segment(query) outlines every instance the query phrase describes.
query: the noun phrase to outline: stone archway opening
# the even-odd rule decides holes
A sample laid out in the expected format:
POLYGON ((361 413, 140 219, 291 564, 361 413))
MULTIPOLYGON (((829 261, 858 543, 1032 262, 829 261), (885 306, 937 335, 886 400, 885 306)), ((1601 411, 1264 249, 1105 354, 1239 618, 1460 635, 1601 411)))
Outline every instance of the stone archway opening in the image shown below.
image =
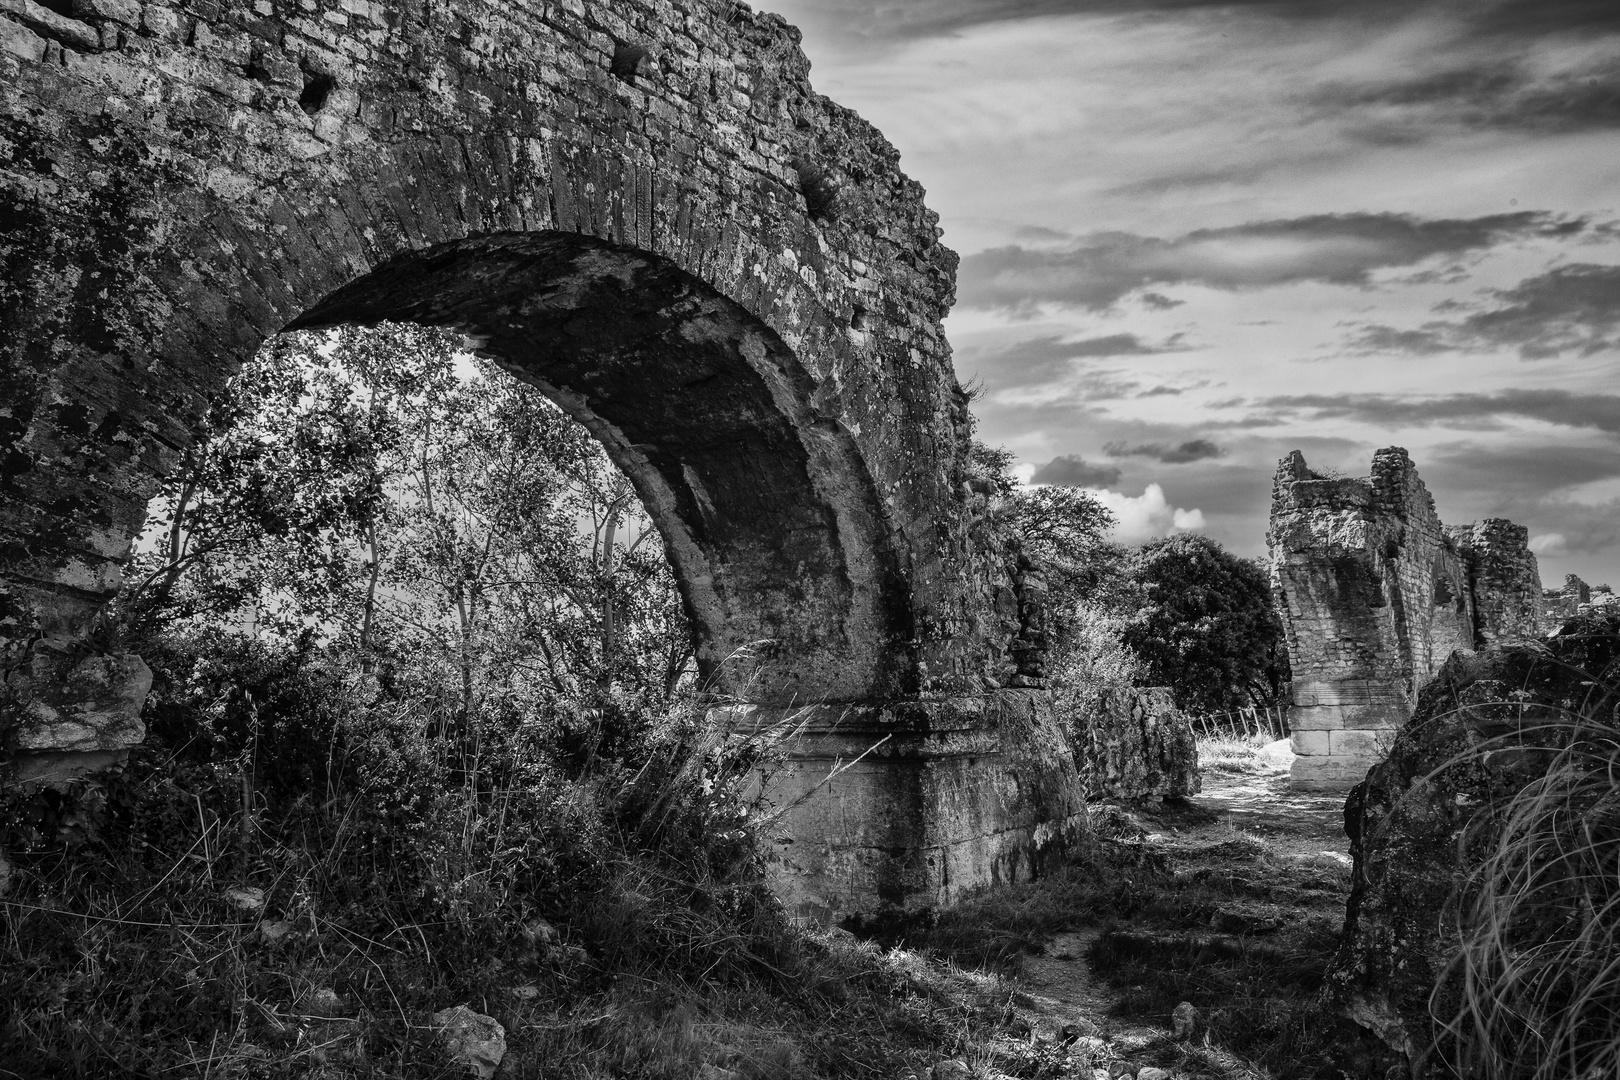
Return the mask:
POLYGON ((814 408, 810 381, 790 349, 757 318, 665 259, 576 234, 530 233, 475 238, 399 257, 323 299, 289 325, 289 330, 396 321, 456 328, 507 372, 536 387, 594 435, 630 481, 660 532, 696 636, 699 671, 745 701, 778 707, 881 699, 906 692, 907 603, 896 563, 883 536, 882 507, 849 434, 814 408))

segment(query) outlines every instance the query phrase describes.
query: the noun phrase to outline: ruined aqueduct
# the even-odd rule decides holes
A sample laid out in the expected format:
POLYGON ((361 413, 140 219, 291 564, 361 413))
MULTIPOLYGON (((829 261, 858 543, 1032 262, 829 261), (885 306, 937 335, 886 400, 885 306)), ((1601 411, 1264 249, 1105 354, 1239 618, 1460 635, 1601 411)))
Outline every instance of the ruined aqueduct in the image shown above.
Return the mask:
POLYGON ((233 370, 278 330, 393 319, 456 327, 591 429, 631 480, 662 531, 707 667, 744 696, 746 723, 812 704, 815 720, 780 788, 788 799, 888 734, 880 749, 794 811, 776 873, 792 904, 819 915, 944 902, 960 887, 1017 876, 1081 811, 1072 764, 1039 692, 1038 581, 976 521, 965 469, 969 419, 939 323, 953 301, 955 259, 892 147, 869 124, 812 91, 796 30, 731 0, 255 0, 10 0, 0 7, 0 642, 5 681, 0 720, 11 784, 108 764, 140 738, 146 667, 108 638, 100 620, 151 496, 233 370), (747 663, 723 664, 742 644, 765 641, 747 663))

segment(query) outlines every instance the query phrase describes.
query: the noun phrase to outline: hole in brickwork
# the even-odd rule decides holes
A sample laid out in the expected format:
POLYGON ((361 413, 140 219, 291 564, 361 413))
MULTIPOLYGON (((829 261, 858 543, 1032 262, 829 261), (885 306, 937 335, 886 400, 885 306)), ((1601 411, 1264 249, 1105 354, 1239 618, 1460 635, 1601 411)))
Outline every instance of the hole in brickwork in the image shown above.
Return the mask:
POLYGON ((335 86, 335 81, 328 75, 306 69, 304 73, 304 84, 299 99, 299 105, 307 114, 312 116, 318 113, 324 106, 335 86))
POLYGON ((819 220, 835 220, 839 193, 837 184, 827 171, 814 161, 801 157, 794 160, 793 167, 798 176, 800 193, 804 197, 809 215, 819 220))
POLYGON ((73 0, 39 0, 41 6, 59 15, 72 18, 74 14, 74 5, 73 0))
POLYGON ((244 73, 248 78, 265 83, 269 83, 273 80, 271 74, 265 65, 262 56, 254 55, 244 67, 244 73))
POLYGON ((610 75, 631 84, 650 59, 650 51, 641 45, 620 45, 616 48, 610 67, 610 75))
POLYGON ((863 331, 867 328, 868 312, 864 307, 857 305, 853 308, 850 323, 851 329, 857 331, 863 331))

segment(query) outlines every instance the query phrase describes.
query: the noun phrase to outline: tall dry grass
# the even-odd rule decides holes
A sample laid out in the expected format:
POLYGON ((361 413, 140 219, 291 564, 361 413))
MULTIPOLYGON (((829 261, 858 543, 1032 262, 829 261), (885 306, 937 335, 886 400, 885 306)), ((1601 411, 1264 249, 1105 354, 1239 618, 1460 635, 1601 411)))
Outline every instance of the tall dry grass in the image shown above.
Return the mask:
POLYGON ((1441 1049, 1461 1075, 1480 1080, 1590 1080, 1620 1076, 1620 652, 1616 621, 1592 632, 1609 640, 1587 643, 1584 666, 1574 666, 1551 655, 1537 661, 1516 697, 1521 720, 1512 730, 1484 738, 1447 767, 1471 766, 1523 780, 1523 784, 1479 810, 1458 842, 1468 871, 1456 894, 1457 953, 1431 995, 1431 1011, 1441 1030, 1441 1049), (1572 698, 1547 704, 1543 687, 1553 683, 1577 689, 1572 698))

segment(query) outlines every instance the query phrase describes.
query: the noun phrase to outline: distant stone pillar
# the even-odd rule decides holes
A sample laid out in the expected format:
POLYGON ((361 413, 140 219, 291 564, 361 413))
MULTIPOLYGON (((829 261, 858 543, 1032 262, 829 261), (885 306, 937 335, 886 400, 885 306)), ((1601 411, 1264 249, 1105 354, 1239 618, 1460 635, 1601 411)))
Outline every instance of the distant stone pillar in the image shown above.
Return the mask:
POLYGON ((1303 789, 1343 789, 1360 782, 1369 767, 1383 759, 1397 729, 1409 719, 1418 691, 1454 651, 1526 640, 1540 634, 1540 580, 1526 529, 1498 517, 1447 530, 1437 518, 1432 499, 1405 450, 1391 447, 1375 454, 1369 479, 1332 478, 1311 472, 1298 450, 1282 461, 1275 478, 1268 544, 1274 602, 1285 629, 1293 674, 1290 720, 1295 754, 1293 785, 1303 789))
POLYGON ((1332 478, 1313 473, 1297 451, 1282 461, 1275 479, 1269 543, 1274 600, 1286 632, 1294 678, 1290 714, 1294 752, 1293 782, 1300 789, 1340 789, 1355 785, 1383 753, 1410 712, 1417 688, 1455 646, 1473 644, 1473 612, 1466 574, 1435 513, 1433 501, 1403 448, 1388 448, 1375 455, 1371 478, 1332 478), (1435 657, 1437 639, 1445 646, 1443 655, 1435 657))

